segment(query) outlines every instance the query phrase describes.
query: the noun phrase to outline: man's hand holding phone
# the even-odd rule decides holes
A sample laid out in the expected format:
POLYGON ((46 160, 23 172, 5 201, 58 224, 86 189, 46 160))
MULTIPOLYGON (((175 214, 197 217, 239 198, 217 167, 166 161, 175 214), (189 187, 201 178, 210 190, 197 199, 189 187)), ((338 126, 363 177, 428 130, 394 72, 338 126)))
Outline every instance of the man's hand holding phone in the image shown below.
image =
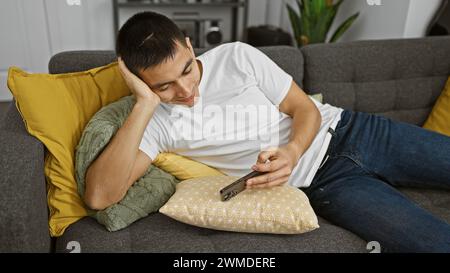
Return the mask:
POLYGON ((254 171, 244 176, 219 191, 222 201, 227 201, 241 192, 246 189, 259 188, 264 188, 282 185, 287 182, 292 171, 300 157, 295 147, 290 146, 295 144, 288 143, 287 145, 266 151, 261 152, 258 156, 257 163, 251 168, 254 171))
POLYGON ((118 57, 118 63, 120 72, 131 92, 135 95, 137 103, 144 103, 149 104, 155 107, 160 104, 160 99, 158 95, 152 91, 148 85, 138 77, 129 70, 126 66, 121 57, 118 57))
POLYGON ((290 146, 295 144, 288 143, 287 145, 281 146, 271 150, 263 151, 258 155, 257 163, 252 166, 252 170, 265 173, 258 176, 247 180, 246 189, 272 187, 281 185, 287 182, 300 157, 295 147, 290 146))

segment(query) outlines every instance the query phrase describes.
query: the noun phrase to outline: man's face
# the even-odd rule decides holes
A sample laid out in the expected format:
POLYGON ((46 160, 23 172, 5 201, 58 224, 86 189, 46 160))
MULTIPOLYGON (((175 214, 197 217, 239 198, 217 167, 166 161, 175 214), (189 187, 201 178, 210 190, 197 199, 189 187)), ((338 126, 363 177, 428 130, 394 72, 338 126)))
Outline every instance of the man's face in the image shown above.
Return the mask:
POLYGON ((160 98, 162 102, 166 103, 184 105, 191 107, 194 105, 194 98, 199 96, 199 91, 198 87, 201 79, 202 71, 201 63, 196 61, 192 46, 191 45, 188 38, 186 38, 188 48, 177 42, 177 49, 174 58, 169 58, 162 63, 144 70, 141 70, 139 74, 141 78, 160 98))

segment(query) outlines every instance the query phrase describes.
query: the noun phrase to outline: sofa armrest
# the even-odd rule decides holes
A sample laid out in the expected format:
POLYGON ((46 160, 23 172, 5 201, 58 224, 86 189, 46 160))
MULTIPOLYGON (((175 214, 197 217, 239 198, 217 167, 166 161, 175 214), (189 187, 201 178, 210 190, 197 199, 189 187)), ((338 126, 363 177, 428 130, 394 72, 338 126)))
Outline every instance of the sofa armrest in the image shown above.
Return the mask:
POLYGON ((0 131, 0 208, 0 252, 51 252, 51 240, 48 227, 48 210, 46 198, 46 186, 44 172, 44 147, 42 143, 25 131, 20 130, 14 131, 6 130, 3 127, 0 131))

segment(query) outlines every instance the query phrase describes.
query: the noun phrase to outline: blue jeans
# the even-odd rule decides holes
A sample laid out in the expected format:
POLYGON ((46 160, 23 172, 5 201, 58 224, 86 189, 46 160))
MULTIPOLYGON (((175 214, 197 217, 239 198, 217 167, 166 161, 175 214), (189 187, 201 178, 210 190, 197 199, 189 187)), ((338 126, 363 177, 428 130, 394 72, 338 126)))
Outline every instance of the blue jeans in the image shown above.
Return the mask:
POLYGON ((379 241, 382 251, 397 252, 450 252, 450 225, 422 208, 394 188, 400 186, 450 190, 450 137, 430 131, 414 125, 395 121, 381 116, 345 110, 334 132, 327 152, 328 158, 316 174, 310 187, 301 189, 307 194, 316 213, 325 219, 356 234, 366 241, 379 241))

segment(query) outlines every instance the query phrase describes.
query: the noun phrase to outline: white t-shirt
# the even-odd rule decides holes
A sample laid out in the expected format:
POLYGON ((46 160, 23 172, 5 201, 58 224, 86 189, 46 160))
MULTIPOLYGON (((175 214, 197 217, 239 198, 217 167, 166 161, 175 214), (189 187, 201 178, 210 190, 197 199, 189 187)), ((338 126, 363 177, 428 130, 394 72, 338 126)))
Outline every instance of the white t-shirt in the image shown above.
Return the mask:
MULTIPOLYGON (((200 97, 192 107, 162 103, 157 107, 152 118, 146 128, 139 148, 153 160, 161 152, 170 152, 178 154, 213 167, 228 175, 241 177, 252 171, 251 166, 256 163, 258 154, 262 151, 288 143, 291 129, 292 118, 278 110, 279 105, 287 94, 292 82, 292 77, 285 72, 268 57, 256 48, 241 42, 234 42, 221 45, 197 57, 202 64, 203 72, 199 88, 200 97)), ((322 116, 322 124, 310 147, 306 150, 291 174, 288 184, 298 187, 308 187, 317 171, 327 149, 331 136, 328 132, 329 127, 335 128, 343 109, 314 101, 322 116)))

